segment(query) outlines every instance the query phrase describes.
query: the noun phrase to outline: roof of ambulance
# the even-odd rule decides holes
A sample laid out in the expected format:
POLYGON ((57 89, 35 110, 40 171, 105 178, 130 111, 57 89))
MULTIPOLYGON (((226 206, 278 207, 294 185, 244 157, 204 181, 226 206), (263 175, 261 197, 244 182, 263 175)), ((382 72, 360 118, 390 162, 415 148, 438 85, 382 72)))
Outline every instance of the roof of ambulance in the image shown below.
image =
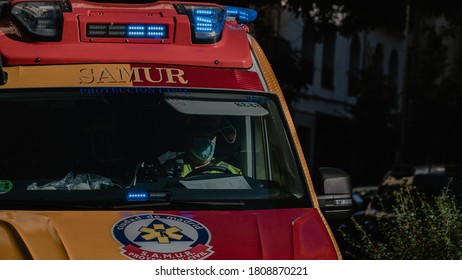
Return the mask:
MULTIPOLYGON (((101 3, 79 0, 70 0, 72 11, 63 13, 62 37, 59 42, 49 42, 37 40, 32 40, 18 31, 18 24, 14 24, 7 15, 0 19, 0 52, 4 66, 27 65, 46 65, 92 63, 147 63, 204 66, 224 68, 249 68, 253 65, 248 37, 247 27, 234 21, 226 21, 224 25, 221 38, 215 43, 192 43, 190 20, 186 14, 179 14, 173 4, 187 4, 188 2, 161 1, 148 4, 129 4, 101 3), (171 31, 167 40, 158 40, 154 42, 128 39, 120 40, 96 40, 85 38, 85 25, 92 22, 113 24, 114 23, 154 23, 159 22, 168 24, 171 31)), ((218 6, 215 4, 194 2, 189 4, 218 6)), ((11 0, 10 7, 16 4, 26 0, 11 0)))

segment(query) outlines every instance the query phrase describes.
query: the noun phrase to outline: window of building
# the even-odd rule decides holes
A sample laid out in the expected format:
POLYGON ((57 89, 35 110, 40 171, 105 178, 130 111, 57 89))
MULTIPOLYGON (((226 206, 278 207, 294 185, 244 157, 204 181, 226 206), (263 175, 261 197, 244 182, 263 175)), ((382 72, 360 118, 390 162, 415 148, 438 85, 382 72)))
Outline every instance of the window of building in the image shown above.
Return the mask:
POLYGON ((390 56, 389 63, 389 85, 395 93, 397 93, 398 87, 398 63, 399 65, 398 55, 397 51, 394 49, 391 54, 390 56))
POLYGON ((360 41, 358 35, 354 35, 352 39, 350 47, 349 60, 348 84, 348 96, 356 96, 360 75, 360 56, 361 50, 360 41))
POLYGON ((372 61, 374 69, 375 78, 379 80, 380 79, 384 76, 384 55, 383 48, 382 44, 377 44, 373 56, 373 61, 372 61))
POLYGON ((307 77, 308 84, 313 84, 314 68, 315 48, 315 44, 314 31, 311 25, 306 24, 304 28, 302 47, 302 57, 303 69, 307 77))
POLYGON ((334 89, 334 72, 335 52, 336 34, 334 33, 326 36, 324 39, 322 62, 322 71, 321 84, 322 88, 330 90, 334 89))

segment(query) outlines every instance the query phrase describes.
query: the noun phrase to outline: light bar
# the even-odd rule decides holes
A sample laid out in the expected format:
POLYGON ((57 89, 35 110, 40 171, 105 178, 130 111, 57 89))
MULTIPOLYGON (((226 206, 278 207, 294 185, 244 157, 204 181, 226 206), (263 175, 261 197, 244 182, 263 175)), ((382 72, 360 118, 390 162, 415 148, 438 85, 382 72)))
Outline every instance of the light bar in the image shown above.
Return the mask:
POLYGON ((103 38, 140 38, 163 39, 168 39, 168 25, 164 24, 98 24, 92 24, 90 23, 86 25, 86 37, 103 38))
POLYGON ((256 10, 245 8, 229 6, 222 6, 225 8, 226 12, 227 18, 232 18, 236 20, 237 22, 241 23, 245 23, 254 21, 257 17, 258 14, 256 10))
POLYGON ((26 32, 32 38, 42 41, 60 41, 62 36, 63 12, 69 12, 72 8, 68 1, 44 1, 42 2, 18 2, 12 7, 11 12, 14 20, 19 26, 21 30, 26 32))

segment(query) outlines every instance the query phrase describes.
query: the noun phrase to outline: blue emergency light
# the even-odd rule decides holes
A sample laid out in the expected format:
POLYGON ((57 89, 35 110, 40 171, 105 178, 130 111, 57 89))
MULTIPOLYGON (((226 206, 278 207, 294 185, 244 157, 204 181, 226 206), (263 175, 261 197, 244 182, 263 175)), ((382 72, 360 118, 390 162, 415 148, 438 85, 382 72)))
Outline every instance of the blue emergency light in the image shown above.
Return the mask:
POLYGON ((257 18, 257 11, 252 9, 246 8, 237 7, 229 6, 222 6, 225 8, 227 15, 228 18, 233 17, 231 18, 235 18, 236 21, 240 23, 252 22, 253 21, 257 18))
POLYGON ((251 22, 257 18, 257 11, 251 9, 238 7, 226 6, 221 7, 217 6, 195 5, 176 5, 177 11, 180 15, 184 11, 189 17, 191 25, 192 37, 193 35, 192 41, 195 43, 214 43, 220 41, 224 25, 227 20, 235 20, 239 23, 251 22))
POLYGON ((183 5, 182 7, 187 14, 189 18, 191 26, 192 38, 193 43, 214 43, 220 40, 222 32, 226 17, 226 11, 218 6, 189 5, 183 5))
POLYGON ((126 195, 126 200, 131 202, 140 201, 148 201, 149 199, 149 194, 148 192, 140 191, 134 191, 132 192, 128 192, 126 195))
MULTIPOLYGON (((34 0, 32 1, 23 1, 15 2, 11 8, 12 19, 19 28, 31 37, 41 41, 61 41, 64 18, 63 14, 72 12, 72 6, 70 2, 65 0, 34 0)), ((186 4, 173 4, 178 14, 187 15, 191 26, 192 43, 215 43, 221 40, 223 29, 227 21, 235 21, 238 23, 246 23, 255 20, 257 16, 257 12, 251 9, 229 6, 222 6, 210 4, 193 4, 189 2, 186 4)), ((169 29, 169 25, 165 24, 146 22, 122 23, 124 22, 100 22, 86 23, 86 37, 91 38, 118 38, 157 39, 161 40, 169 38, 169 33, 174 31, 169 29)))
POLYGON ((143 38, 164 39, 168 38, 168 26, 164 24, 98 24, 88 23, 87 26, 86 37, 111 38, 143 38))

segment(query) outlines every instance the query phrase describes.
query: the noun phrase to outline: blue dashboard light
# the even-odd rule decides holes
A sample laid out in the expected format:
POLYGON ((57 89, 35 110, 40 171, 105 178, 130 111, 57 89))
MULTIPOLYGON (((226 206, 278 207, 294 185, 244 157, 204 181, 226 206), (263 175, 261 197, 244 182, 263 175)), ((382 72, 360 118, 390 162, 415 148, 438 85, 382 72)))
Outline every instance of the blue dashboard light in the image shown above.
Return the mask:
POLYGON ((258 14, 256 10, 245 8, 229 6, 223 6, 225 9, 228 17, 232 17, 236 19, 237 22, 241 23, 254 21, 257 17, 258 14))
POLYGON ((149 193, 147 192, 137 191, 135 192, 128 192, 126 196, 126 200, 129 201, 148 201, 149 199, 149 193))

